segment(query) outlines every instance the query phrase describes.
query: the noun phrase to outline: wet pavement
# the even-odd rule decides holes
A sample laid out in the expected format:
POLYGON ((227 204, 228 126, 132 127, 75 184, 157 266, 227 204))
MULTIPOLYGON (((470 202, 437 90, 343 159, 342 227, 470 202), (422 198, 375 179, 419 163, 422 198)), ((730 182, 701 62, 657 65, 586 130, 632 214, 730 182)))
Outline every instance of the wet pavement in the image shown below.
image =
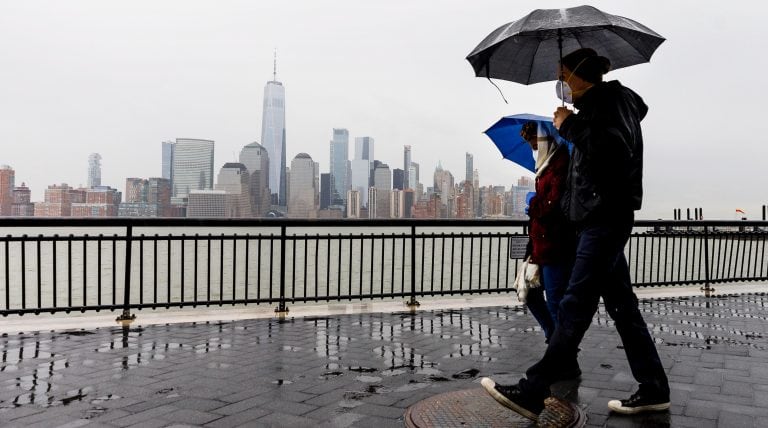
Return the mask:
MULTIPOLYGON (((4 426, 101 426, 108 427, 199 426, 374 427, 403 426, 405 409, 421 400, 445 392, 477 388, 481 377, 491 376, 503 383, 517 379, 544 351, 543 335, 532 318, 521 306, 496 307, 324 316, 139 326, 39 332, 0 335, 0 423, 4 426)), ((626 397, 636 388, 618 337, 602 306, 581 346, 580 363, 583 373, 580 383, 558 384, 555 392, 578 402, 589 416, 588 426, 613 426, 768 427, 768 296, 764 293, 709 297, 676 297, 641 300, 641 308, 655 338, 672 386, 672 408, 668 413, 631 417, 609 414, 606 404, 609 399, 626 397)))

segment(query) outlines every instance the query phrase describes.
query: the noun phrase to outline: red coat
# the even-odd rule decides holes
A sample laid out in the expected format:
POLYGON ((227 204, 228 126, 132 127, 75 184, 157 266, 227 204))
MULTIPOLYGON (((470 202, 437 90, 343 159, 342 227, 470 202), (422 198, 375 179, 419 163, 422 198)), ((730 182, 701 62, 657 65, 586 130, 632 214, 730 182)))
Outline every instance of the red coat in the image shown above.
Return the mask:
POLYGON ((535 186, 536 195, 530 201, 528 214, 530 218, 529 236, 532 242, 531 262, 536 264, 543 265, 561 262, 573 257, 574 247, 574 235, 568 222, 560 207, 560 201, 565 190, 569 164, 569 155, 566 146, 561 146, 555 152, 546 167, 540 175, 536 177, 535 186))

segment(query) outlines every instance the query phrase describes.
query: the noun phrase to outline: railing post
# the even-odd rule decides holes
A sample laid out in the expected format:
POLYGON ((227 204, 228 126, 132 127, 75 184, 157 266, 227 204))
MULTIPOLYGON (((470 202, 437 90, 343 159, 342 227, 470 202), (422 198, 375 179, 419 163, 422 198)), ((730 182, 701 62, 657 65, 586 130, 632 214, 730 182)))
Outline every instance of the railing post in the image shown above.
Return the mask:
POLYGON ((716 290, 710 286, 710 268, 708 247, 708 239, 709 235, 707 226, 704 226, 704 253, 705 267, 704 265, 705 273, 705 280, 704 287, 701 288, 705 295, 705 297, 710 297, 711 293, 712 293, 716 290))
MULTIPOLYGON (((281 243, 280 248, 280 294, 278 306, 275 310, 276 315, 280 318, 284 318, 288 312, 288 308, 286 307, 285 296, 286 268, 285 270, 286 256, 286 226, 282 224, 280 238, 281 243)), ((293 263, 295 263, 294 259, 293 263)))
POLYGON ((126 243, 124 289, 124 301, 122 314, 117 317, 116 321, 125 325, 130 323, 136 318, 135 314, 130 314, 130 288, 131 266, 132 233, 132 226, 128 225, 126 228, 126 243))
POLYGON ((421 304, 416 300, 416 228, 414 224, 411 227, 411 291, 410 300, 406 304, 411 311, 415 311, 421 304))

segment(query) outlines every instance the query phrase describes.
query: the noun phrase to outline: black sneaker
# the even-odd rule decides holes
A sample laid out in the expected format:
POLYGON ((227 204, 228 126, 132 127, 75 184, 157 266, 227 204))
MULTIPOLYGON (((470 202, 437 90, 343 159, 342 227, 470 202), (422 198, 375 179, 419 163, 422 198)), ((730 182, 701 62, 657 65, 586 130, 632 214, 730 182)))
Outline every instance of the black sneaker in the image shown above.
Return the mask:
POLYGON ((486 377, 481 380, 481 384, 485 389, 496 401, 524 417, 535 422, 544 407, 543 401, 532 399, 523 395, 517 385, 506 386, 497 384, 491 379, 486 377))
POLYGON ((669 409, 670 405, 670 402, 668 398, 660 398, 644 394, 639 391, 632 395, 629 399, 621 400, 612 400, 608 402, 608 408, 613 411, 618 413, 631 415, 646 412, 664 411, 669 409))

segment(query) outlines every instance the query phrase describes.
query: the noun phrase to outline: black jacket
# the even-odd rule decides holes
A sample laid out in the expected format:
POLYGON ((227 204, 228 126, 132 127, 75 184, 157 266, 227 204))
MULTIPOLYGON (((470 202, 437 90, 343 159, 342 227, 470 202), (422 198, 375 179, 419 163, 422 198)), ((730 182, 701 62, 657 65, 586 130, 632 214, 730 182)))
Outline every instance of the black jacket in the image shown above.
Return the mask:
POLYGON ((643 143, 640 122, 646 115, 648 108, 639 95, 615 81, 598 83, 588 90, 574 105, 579 112, 571 115, 560 125, 560 134, 574 144, 565 193, 561 202, 564 213, 572 222, 580 223, 609 220, 618 217, 624 217, 641 208, 642 188, 643 143))

